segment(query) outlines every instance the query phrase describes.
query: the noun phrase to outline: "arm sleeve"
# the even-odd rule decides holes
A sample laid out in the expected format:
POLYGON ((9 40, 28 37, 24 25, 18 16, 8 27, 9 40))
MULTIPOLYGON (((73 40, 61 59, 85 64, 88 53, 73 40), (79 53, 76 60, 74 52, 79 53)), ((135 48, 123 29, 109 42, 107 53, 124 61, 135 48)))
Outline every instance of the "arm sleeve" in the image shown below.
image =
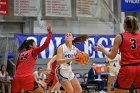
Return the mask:
POLYGON ((50 40, 52 36, 52 32, 49 32, 47 38, 42 46, 41 46, 37 48, 33 49, 33 54, 32 54, 35 59, 39 53, 43 51, 43 50, 49 46, 50 40))

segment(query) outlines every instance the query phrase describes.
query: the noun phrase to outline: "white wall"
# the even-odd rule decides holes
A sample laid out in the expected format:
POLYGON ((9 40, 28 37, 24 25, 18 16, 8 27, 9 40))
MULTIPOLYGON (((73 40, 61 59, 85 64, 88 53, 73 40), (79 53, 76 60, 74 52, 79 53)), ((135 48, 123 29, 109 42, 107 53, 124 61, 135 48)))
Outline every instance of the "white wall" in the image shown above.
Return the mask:
POLYGON ((34 23, 34 32, 35 34, 39 34, 46 33, 46 27, 48 26, 45 26, 49 23, 53 26, 54 30, 54 33, 61 34, 63 34, 67 32, 71 32, 75 34, 100 34, 109 35, 114 34, 114 27, 113 23, 109 22, 111 23, 107 22, 96 22, 92 21, 94 22, 90 21, 66 21, 52 20, 48 20, 46 24, 46 22, 40 22, 40 25, 36 20, 34 23))

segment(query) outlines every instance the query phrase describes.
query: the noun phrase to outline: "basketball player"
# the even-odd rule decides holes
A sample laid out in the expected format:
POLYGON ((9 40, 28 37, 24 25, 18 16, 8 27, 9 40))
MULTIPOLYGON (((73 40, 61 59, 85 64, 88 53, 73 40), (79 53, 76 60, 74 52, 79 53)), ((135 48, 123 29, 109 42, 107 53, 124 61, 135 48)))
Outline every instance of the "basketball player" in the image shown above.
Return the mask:
POLYGON ((137 32, 139 28, 138 26, 138 22, 136 18, 132 16, 127 16, 124 21, 124 30, 126 31, 121 34, 116 36, 114 42, 114 43, 110 52, 106 51, 104 47, 101 45, 97 45, 96 48, 99 51, 101 51, 106 54, 105 55, 111 59, 114 59, 117 54, 118 50, 119 49, 121 53, 121 61, 120 63, 121 67, 118 74, 117 80, 115 86, 116 88, 114 92, 117 93, 127 93, 127 92, 133 84, 136 90, 137 88, 137 93, 140 93, 140 61, 140 34, 137 32))
POLYGON ((29 91, 33 93, 44 93, 43 87, 42 89, 39 84, 36 82, 35 81, 33 74, 34 66, 36 62, 37 56, 38 54, 49 46, 50 40, 52 36, 52 30, 51 26, 48 26, 48 35, 44 43, 41 47, 37 47, 35 41, 31 39, 29 40, 25 40, 19 48, 19 52, 22 52, 19 55, 16 66, 16 70, 12 83, 12 93, 16 93, 21 92, 22 88, 25 92, 29 92, 29 91))
MULTIPOLYGON (((77 43, 80 42, 76 40, 79 40, 75 38, 74 40, 74 38, 72 34, 72 33, 69 32, 65 34, 65 43, 62 45, 58 47, 57 54, 57 64, 59 64, 59 66, 56 70, 56 72, 58 80, 62 86, 66 91, 68 93, 81 93, 82 91, 82 89, 78 80, 74 75, 74 72, 73 74, 71 65, 72 61, 78 61, 78 58, 74 56, 76 55, 76 54, 79 50, 74 46, 77 41, 77 43)), ((86 41, 87 38, 84 39, 82 36, 78 39, 81 40, 82 40, 82 42, 86 41)))
MULTIPOLYGON (((118 74, 120 67, 120 63, 121 57, 118 53, 114 59, 109 59, 111 58, 106 57, 106 63, 109 64, 110 68, 108 79, 107 86, 107 93, 111 93, 111 87, 113 82, 115 78, 118 74)), ((112 47, 111 47, 109 51, 111 51, 112 47)))

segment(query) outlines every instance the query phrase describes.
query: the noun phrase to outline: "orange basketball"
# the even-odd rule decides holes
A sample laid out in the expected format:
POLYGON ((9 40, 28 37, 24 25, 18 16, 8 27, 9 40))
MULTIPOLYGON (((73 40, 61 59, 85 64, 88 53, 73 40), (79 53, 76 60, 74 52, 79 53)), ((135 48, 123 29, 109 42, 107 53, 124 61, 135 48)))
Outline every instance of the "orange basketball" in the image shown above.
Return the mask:
POLYGON ((79 60, 77 61, 81 64, 87 64, 89 60, 89 57, 87 53, 83 52, 78 52, 76 56, 77 56, 79 60))

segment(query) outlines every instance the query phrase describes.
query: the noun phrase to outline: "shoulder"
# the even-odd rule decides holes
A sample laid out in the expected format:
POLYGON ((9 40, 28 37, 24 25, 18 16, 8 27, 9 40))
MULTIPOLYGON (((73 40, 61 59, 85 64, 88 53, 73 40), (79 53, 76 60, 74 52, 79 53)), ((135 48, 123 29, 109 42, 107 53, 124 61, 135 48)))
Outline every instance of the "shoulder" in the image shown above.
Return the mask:
POLYGON ((58 51, 63 50, 63 45, 61 45, 58 47, 58 51))

